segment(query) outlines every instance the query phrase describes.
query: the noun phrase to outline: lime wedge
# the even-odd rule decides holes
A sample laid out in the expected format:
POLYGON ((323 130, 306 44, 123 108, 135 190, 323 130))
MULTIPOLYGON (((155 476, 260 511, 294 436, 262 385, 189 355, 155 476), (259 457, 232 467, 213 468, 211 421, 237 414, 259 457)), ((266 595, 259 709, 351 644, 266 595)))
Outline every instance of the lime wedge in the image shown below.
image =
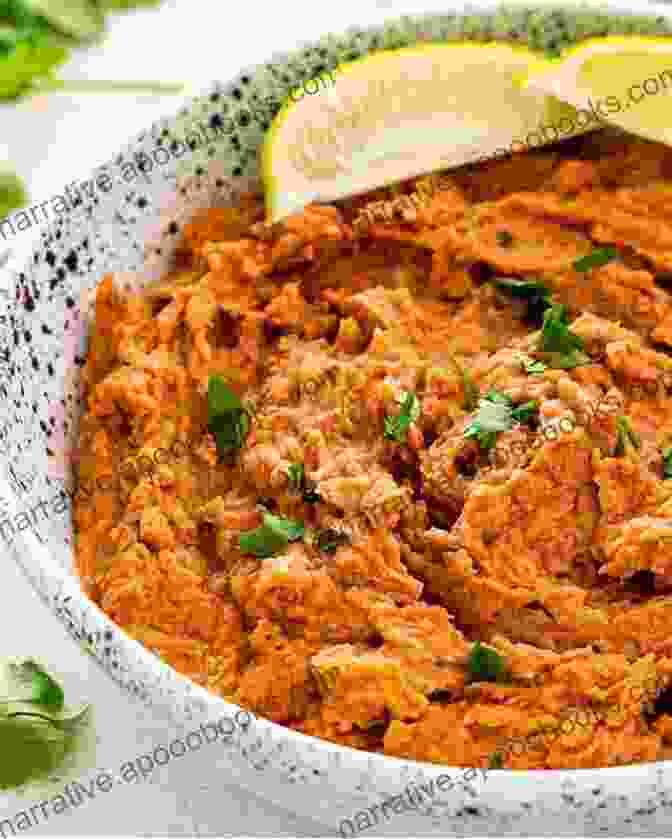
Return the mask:
MULTIPOLYGON (((274 222, 313 201, 331 201, 418 175, 506 154, 517 139, 516 151, 526 150, 525 138, 549 120, 573 109, 525 85, 529 76, 547 72, 549 61, 522 47, 492 43, 433 44, 380 52, 338 67, 328 84, 323 76, 317 93, 289 99, 270 127, 261 153, 268 215, 274 222)), ((544 141, 531 140, 531 145, 543 145, 559 138, 550 134, 544 141)))
POLYGON ((613 36, 588 41, 570 50, 558 60, 552 62, 549 71, 529 79, 528 89, 552 95, 576 108, 584 108, 629 132, 656 141, 672 145, 672 39, 667 37, 613 36))
POLYGON ((56 28, 66 34, 84 40, 91 38, 99 34, 103 28, 103 18, 94 5, 88 0, 28 0, 27 4, 32 11, 43 16, 56 28))

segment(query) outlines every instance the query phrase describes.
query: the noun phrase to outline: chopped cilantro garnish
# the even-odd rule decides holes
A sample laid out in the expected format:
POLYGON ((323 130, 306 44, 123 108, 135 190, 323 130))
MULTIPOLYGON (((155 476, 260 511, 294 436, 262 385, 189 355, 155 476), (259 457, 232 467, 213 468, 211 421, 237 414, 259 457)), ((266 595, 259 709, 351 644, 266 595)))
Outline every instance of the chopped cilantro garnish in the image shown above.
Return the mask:
POLYGON ((467 661, 467 667, 469 676, 472 681, 504 681, 508 675, 508 670, 504 658, 492 648, 484 646, 477 640, 473 646, 467 661))
POLYGON ((537 401, 531 401, 515 407, 510 397, 506 394, 499 392, 493 388, 479 401, 478 410, 474 419, 465 430, 464 434, 465 438, 476 438, 481 448, 487 450, 496 446, 497 433, 510 430, 517 423, 523 424, 529 421, 538 411, 538 405, 537 401))
POLYGON ((510 397, 506 394, 496 390, 496 388, 491 388, 489 392, 485 395, 484 399, 495 404, 502 404, 511 405, 512 401, 510 397))
POLYGON ((217 375, 213 375, 209 377, 208 388, 208 429, 215 436, 218 454, 222 456, 239 449, 243 446, 248 433, 250 424, 249 415, 236 393, 230 389, 222 377, 217 375))
POLYGON ((263 517, 263 522, 261 526, 251 531, 242 534, 239 540, 240 550, 244 553, 249 553, 261 558, 269 557, 281 552, 285 549, 290 542, 301 540, 306 532, 303 522, 297 522, 283 517, 265 513, 263 517))
POLYGON ((334 553, 339 546, 350 544, 350 538, 348 534, 342 531, 329 528, 319 532, 317 539, 317 546, 319 551, 327 553, 334 553))
POLYGON ((525 403, 512 409, 512 417, 514 421, 523 424, 527 423, 538 414, 539 405, 536 399, 525 403))
POLYGON ((533 359, 527 356, 521 355, 519 360, 523 371, 530 375, 542 375, 548 366, 541 361, 533 359))
POLYGON ((305 482, 305 468, 303 464, 299 463, 292 463, 288 468, 289 485, 291 491, 297 493, 302 491, 304 480, 305 482))
POLYGON ((591 359, 583 352, 584 346, 583 339, 569 330, 566 308, 563 304, 555 304, 545 312, 538 350, 544 353, 549 366, 561 369, 570 369, 588 363, 591 359))
POLYGON ((617 440, 613 455, 615 457, 621 457, 625 455, 628 448, 631 446, 637 449, 641 446, 639 437, 632 428, 629 419, 625 416, 621 416, 617 418, 617 440))
POLYGON ((304 502, 312 504, 321 501, 321 497, 316 489, 317 486, 315 482, 306 478, 304 465, 300 463, 295 463, 288 466, 289 489, 292 494, 301 494, 304 502))
POLYGON ((527 302, 527 317, 531 322, 540 323, 547 308, 551 306, 550 297, 551 293, 547 286, 540 280, 525 280, 512 277, 505 277, 495 276, 493 281, 497 287, 518 298, 524 298, 527 302))
POLYGON ((496 233, 496 237, 498 244, 502 247, 507 248, 511 246, 513 242, 514 238, 511 233, 507 230, 498 230, 496 233))
POLYGON ((672 478, 672 447, 669 447, 662 452, 663 457, 664 471, 664 479, 672 478))
POLYGON ((596 248, 588 254, 576 260, 573 264, 574 271, 582 272, 587 272, 593 269, 604 265, 618 257, 619 251, 614 247, 608 246, 601 248, 596 248))
POLYGON ((384 421, 384 435, 386 439, 390 439, 402 443, 406 442, 407 434, 409 427, 420 416, 420 404, 416 395, 412 392, 404 392, 398 416, 386 417, 384 421))

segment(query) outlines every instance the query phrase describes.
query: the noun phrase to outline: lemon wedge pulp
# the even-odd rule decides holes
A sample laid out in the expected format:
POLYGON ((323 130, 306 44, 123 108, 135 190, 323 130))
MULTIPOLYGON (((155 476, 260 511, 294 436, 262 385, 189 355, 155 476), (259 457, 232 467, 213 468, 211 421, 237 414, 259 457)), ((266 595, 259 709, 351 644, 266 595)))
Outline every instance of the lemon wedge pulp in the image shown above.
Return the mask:
MULTIPOLYGON (((268 217, 274 222, 313 201, 332 201, 422 174, 508 153, 514 140, 525 146, 525 137, 558 114, 574 110, 526 84, 529 76, 547 72, 549 61, 522 47, 496 43, 462 43, 432 44, 380 52, 339 66, 333 75, 333 84, 322 86, 318 94, 287 102, 273 122, 262 147, 262 165, 268 217)), ((573 133, 581 133, 586 129, 579 127, 573 133)))
POLYGON ((627 131, 655 141, 672 145, 672 37, 614 36, 591 40, 569 51, 558 60, 552 61, 547 72, 530 77, 528 87, 553 96, 576 107, 587 107, 600 115, 605 122, 614 124, 627 131))

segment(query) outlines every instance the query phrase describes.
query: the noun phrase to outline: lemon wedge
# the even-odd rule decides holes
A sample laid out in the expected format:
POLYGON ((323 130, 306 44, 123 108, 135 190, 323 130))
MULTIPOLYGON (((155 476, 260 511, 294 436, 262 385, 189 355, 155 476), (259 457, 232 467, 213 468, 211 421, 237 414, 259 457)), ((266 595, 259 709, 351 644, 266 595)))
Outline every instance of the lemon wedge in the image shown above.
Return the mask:
MULTIPOLYGON (((330 84, 322 85, 318 94, 288 101, 276 117, 267 134, 262 149, 261 165, 269 220, 276 221, 314 201, 332 201, 415 176, 527 149, 526 137, 549 121, 574 109, 527 85, 528 76, 546 73, 550 62, 526 48, 496 43, 459 42, 447 44, 430 44, 376 53, 337 67, 330 84)), ((547 138, 534 146, 559 139, 549 131, 547 138)), ((572 134, 592 130, 575 125, 572 134)))
POLYGON ((576 108, 587 108, 606 122, 616 125, 629 132, 650 139, 672 145, 672 37, 613 36, 588 41, 568 51, 560 58, 549 62, 550 68, 544 73, 531 77, 528 81, 528 89, 552 95, 576 108))

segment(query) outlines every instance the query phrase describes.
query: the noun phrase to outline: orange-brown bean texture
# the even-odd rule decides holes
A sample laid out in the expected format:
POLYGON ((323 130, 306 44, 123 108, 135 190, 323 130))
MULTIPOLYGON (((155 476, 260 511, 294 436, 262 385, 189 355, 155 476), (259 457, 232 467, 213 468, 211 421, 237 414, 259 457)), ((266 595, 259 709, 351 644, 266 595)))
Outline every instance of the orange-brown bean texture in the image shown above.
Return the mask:
POLYGON ((602 131, 539 151, 406 183, 333 205, 314 205, 274 226, 265 224, 261 196, 244 194, 235 208, 203 210, 185 227, 170 274, 141 290, 123 291, 110 274, 99 284, 84 377, 87 403, 80 430, 79 479, 96 489, 76 497, 77 568, 90 597, 133 638, 208 690, 287 727, 359 749, 450 765, 485 767, 507 738, 537 734, 531 747, 504 755, 508 768, 597 767, 660 759, 672 755, 672 716, 665 691, 672 678, 672 486, 665 455, 672 436, 672 149, 614 132, 602 131), (562 367, 542 351, 539 314, 499 282, 500 277, 544 283, 549 303, 566 305, 569 329, 583 342, 582 362, 562 367), (208 382, 217 375, 243 400, 250 417, 249 432, 233 457, 221 457, 208 423, 208 382), (484 396, 494 389, 514 406, 535 403, 535 418, 498 430, 486 446, 469 432, 484 396), (266 558, 244 552, 239 539, 260 526, 267 513, 304 523, 304 536, 266 558), (476 640, 499 655, 507 676, 494 681, 473 671, 470 658, 476 640), (588 726, 546 736, 572 710, 592 709, 588 726), (410 393, 416 400, 414 415, 398 435, 390 434, 410 393), (404 204, 403 216, 379 208, 420 188, 424 199, 404 204), (612 258, 585 271, 581 259, 610 246, 612 258), (293 468, 301 467, 314 495, 297 491, 293 468), (566 419, 562 433, 545 434, 546 423, 566 419), (319 534, 338 531, 338 542, 325 549, 319 534), (376 201, 377 215, 366 220, 366 204, 376 201), (624 441, 623 417, 634 434, 624 441))

